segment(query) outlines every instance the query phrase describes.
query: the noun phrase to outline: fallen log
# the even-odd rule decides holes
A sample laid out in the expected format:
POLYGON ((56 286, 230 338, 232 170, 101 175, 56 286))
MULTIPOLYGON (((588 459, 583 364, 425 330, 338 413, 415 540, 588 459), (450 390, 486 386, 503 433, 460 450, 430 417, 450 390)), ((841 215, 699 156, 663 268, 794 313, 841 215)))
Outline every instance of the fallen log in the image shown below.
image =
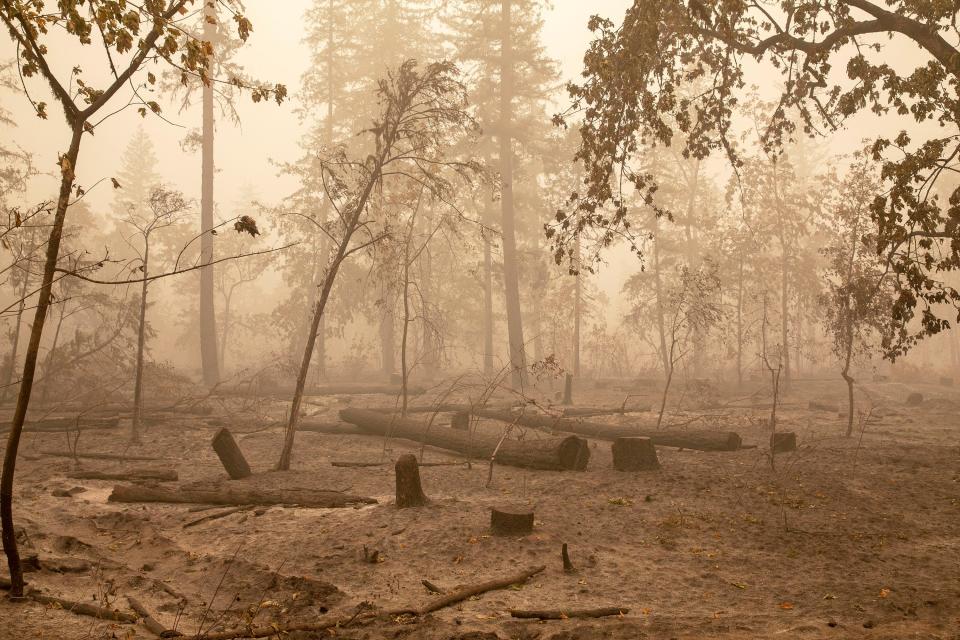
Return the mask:
POLYGON ((100 619, 128 623, 136 623, 138 619, 136 615, 91 604, 72 601, 42 594, 35 591, 28 592, 28 597, 37 602, 54 606, 78 615, 83 615, 100 619))
POLYGON ((494 590, 507 588, 515 584, 521 584, 525 582, 531 577, 543 571, 546 567, 542 565, 504 578, 496 579, 470 586, 464 587, 434 600, 419 608, 410 607, 397 609, 390 612, 391 617, 409 614, 421 616, 457 603, 479 594, 494 590))
POLYGON ((430 426, 410 419, 388 416, 378 412, 360 409, 345 409, 340 411, 341 419, 378 435, 402 438, 458 452, 469 457, 489 459, 496 449, 496 462, 513 466, 549 470, 585 470, 590 455, 586 440, 573 436, 532 440, 520 440, 508 439, 500 443, 501 437, 482 434, 473 434, 444 427, 430 426))
POLYGON ((606 607, 602 608, 573 610, 553 609, 555 610, 523 610, 511 609, 510 613, 512 617, 524 619, 559 620, 571 618, 595 618, 611 616, 619 616, 624 615, 629 612, 629 608, 625 607, 606 607))
POLYGON ((249 509, 251 505, 241 505, 243 506, 232 507, 222 511, 213 514, 209 514, 188 522, 183 525, 183 529, 189 528, 206 522, 222 518, 233 514, 242 511, 249 509))
POLYGON ((267 489, 259 490, 233 486, 214 490, 181 488, 171 489, 138 485, 116 485, 107 501, 127 503, 211 504, 232 506, 289 504, 310 508, 339 508, 362 504, 376 504, 376 500, 372 498, 347 494, 338 491, 286 489, 281 490, 267 489))
POLYGON ((739 435, 734 432, 699 430, 670 431, 630 426, 620 426, 586 421, 578 419, 556 417, 543 414, 516 414, 504 411, 478 410, 474 414, 485 418, 532 427, 572 433, 582 436, 611 441, 621 437, 648 437, 654 445, 706 451, 735 451, 741 447, 742 441, 739 435))
POLYGON ((110 480, 133 481, 141 480, 174 481, 178 480, 178 474, 176 470, 170 469, 132 469, 132 470, 108 472, 109 471, 76 471, 66 474, 68 478, 75 479, 98 480, 110 480))
POLYGON ((563 417, 591 417, 609 415, 625 415, 631 413, 642 413, 650 411, 652 407, 648 406, 620 407, 569 407, 562 410, 563 417))
POLYGON ((317 420, 317 419, 304 418, 299 421, 297 428, 298 432, 310 432, 335 435, 369 435, 368 432, 354 425, 348 424, 317 420))
POLYGON ((163 458, 144 456, 140 456, 100 453, 75 453, 67 451, 41 451, 40 454, 45 456, 90 459, 129 461, 160 461, 165 459, 163 458))

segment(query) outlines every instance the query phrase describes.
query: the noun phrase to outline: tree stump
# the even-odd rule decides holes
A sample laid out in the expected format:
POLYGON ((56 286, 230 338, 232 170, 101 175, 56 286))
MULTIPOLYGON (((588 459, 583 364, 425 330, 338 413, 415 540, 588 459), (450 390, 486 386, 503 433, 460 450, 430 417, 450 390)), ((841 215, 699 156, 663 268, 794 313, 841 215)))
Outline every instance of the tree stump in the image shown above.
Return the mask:
POLYGON ((951 377, 941 377, 940 380, 940 384, 943 386, 953 386, 953 378, 951 377))
POLYGON ((567 373, 565 377, 564 391, 563 396, 562 404, 567 405, 573 405, 573 400, 572 396, 573 394, 573 378, 572 374, 567 373))
POLYGON ((534 523, 534 512, 522 506, 511 506, 507 507, 497 507, 491 508, 491 530, 496 535, 525 535, 532 532, 534 523))
POLYGON ((450 425, 452 429, 463 431, 468 431, 470 423, 470 412, 455 412, 452 416, 450 425))
POLYGON ((395 465, 396 483, 396 507, 401 508, 415 507, 424 505, 427 501, 421 486, 418 463, 416 457, 411 454, 405 454, 399 457, 395 465))
POLYGON ((389 380, 391 385, 403 385, 403 378, 402 374, 398 373, 391 373, 389 380))
POLYGON ((918 406, 922 403, 924 398, 922 394, 917 392, 913 392, 908 395, 906 401, 906 406, 918 406))
POLYGON ((251 476, 252 472, 239 447, 228 429, 222 428, 217 431, 212 440, 211 444, 228 474, 234 480, 245 478, 251 476))
POLYGON ((660 468, 655 447, 649 437, 620 437, 615 439, 612 445, 613 460, 614 468, 619 471, 632 471, 655 470, 660 468))
POLYGON ((770 447, 773 453, 778 453, 794 451, 797 449, 797 435, 793 432, 778 432, 771 434, 770 447))

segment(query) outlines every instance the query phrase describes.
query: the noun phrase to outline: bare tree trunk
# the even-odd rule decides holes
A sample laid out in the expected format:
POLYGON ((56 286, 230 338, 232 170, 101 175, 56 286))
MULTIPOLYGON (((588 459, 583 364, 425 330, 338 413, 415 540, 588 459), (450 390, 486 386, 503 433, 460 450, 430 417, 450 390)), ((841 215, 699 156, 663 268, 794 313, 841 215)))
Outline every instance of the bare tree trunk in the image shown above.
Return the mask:
POLYGON ((401 372, 402 378, 401 393, 402 399, 401 416, 405 418, 408 404, 408 387, 409 371, 407 361, 407 354, 409 327, 411 320, 410 316, 409 293, 410 277, 409 273, 410 267, 410 259, 409 254, 413 228, 411 223, 411 228, 406 240, 404 255, 403 290, 403 323, 401 345, 401 372))
POLYGON ((12 508, 14 476, 19 443, 29 404, 44 325, 50 301, 52 284, 58 260, 65 217, 73 185, 82 134, 82 123, 73 124, 70 146, 61 161, 61 181, 56 213, 48 241, 44 271, 25 359, 16 408, 8 437, 0 483, 0 523, 2 530, 0 537, 8 562, 11 584, 10 597, 18 599, 23 597, 24 584, 14 525, 12 508))
POLYGON ((580 360, 581 344, 582 290, 582 275, 580 271, 581 243, 579 232, 575 239, 576 261, 575 291, 574 310, 573 353, 573 373, 574 377, 579 379, 581 375, 581 364, 580 360))
POLYGON ((742 364, 744 340, 743 319, 744 275, 744 263, 742 251, 739 256, 738 267, 737 304, 736 315, 737 341, 736 363, 738 388, 741 388, 743 384, 743 368, 742 364))
POLYGON ((59 339, 67 308, 67 301, 65 300, 60 303, 58 319, 52 342, 42 369, 43 373, 41 381, 42 388, 40 400, 42 404, 46 402, 53 378, 53 368, 56 361, 56 349, 58 345, 59 339))
POLYGON ((226 372, 225 360, 229 334, 231 326, 231 315, 232 297, 236 288, 240 283, 236 281, 230 288, 224 298, 224 307, 222 317, 222 324, 218 354, 219 358, 219 372, 226 372))
POLYGON ((503 265, 510 358, 512 370, 512 384, 518 390, 526 383, 526 362, 519 288, 519 260, 516 243, 514 200, 513 190, 512 111, 514 64, 512 40, 512 0, 501 0, 502 22, 500 97, 501 118, 499 139, 502 188, 501 204, 502 208, 503 265))
POLYGON ((143 399, 142 398, 144 354, 145 346, 146 328, 145 315, 146 317, 148 283, 146 279, 148 275, 149 255, 149 236, 145 236, 145 241, 143 261, 143 274, 144 280, 142 284, 139 317, 136 363, 134 386, 134 401, 131 424, 131 442, 139 442, 139 430, 142 414, 143 399))
MULTIPOLYGON (((208 263, 213 261, 213 243, 214 175, 214 98, 212 85, 208 84, 202 88, 202 165, 201 206, 201 263, 208 263)), ((216 322, 214 303, 214 266, 202 267, 200 277, 200 328, 201 356, 204 384, 211 387, 220 382, 219 362, 217 351, 216 322)), ((213 46, 216 36, 217 26, 209 20, 204 20, 203 38, 213 46)), ((204 3, 205 15, 216 21, 216 3, 204 3)))
POLYGON ((394 306, 390 287, 385 287, 383 316, 382 317, 380 327, 381 349, 381 371, 388 380, 396 371, 395 352, 395 333, 394 306))
POLYGON ((669 363, 669 356, 667 350, 666 337, 666 333, 664 321, 664 303, 661 273, 659 245, 660 244, 659 231, 659 221, 655 216, 654 221, 654 237, 653 252, 654 274, 657 320, 658 329, 660 344, 660 357, 665 376, 670 376, 672 373, 672 368, 669 363))
POLYGON ((4 386, 0 395, 0 401, 5 401, 13 384, 14 373, 17 365, 17 358, 18 354, 23 313, 24 313, 30 278, 30 270, 26 267, 23 274, 24 279, 22 284, 18 309, 15 322, 9 363, 7 369, 4 386))
MULTIPOLYGON (((484 284, 483 331, 484 342, 483 353, 483 370, 485 375, 492 375, 494 371, 493 334, 493 284, 491 240, 485 231, 483 240, 484 244, 484 268, 483 272, 484 284)), ((492 199, 488 199, 485 206, 484 224, 489 226, 492 220, 492 199)))

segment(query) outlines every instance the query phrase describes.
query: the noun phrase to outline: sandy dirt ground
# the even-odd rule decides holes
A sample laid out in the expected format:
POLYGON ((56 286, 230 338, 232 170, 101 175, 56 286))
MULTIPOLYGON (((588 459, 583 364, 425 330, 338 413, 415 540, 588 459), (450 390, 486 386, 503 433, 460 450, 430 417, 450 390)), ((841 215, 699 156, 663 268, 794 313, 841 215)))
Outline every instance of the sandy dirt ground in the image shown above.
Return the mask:
MULTIPOLYGON (((734 430, 755 447, 735 452, 702 452, 658 447, 662 470, 624 474, 613 469, 609 442, 590 441, 591 459, 585 472, 546 472, 496 465, 490 489, 486 461, 463 462, 457 455, 402 440, 366 436, 299 433, 291 472, 269 472, 279 453, 283 428, 245 423, 232 428, 256 475, 240 482, 261 488, 334 489, 376 498, 379 504, 338 509, 251 508, 192 526, 183 526, 217 510, 190 512, 190 505, 108 503, 113 481, 68 479, 75 461, 40 453, 68 448, 65 434, 28 433, 22 444, 14 503, 22 554, 38 556, 40 569, 26 574, 30 587, 54 596, 129 610, 127 595, 140 600, 164 626, 189 634, 227 630, 248 622, 263 625, 357 617, 351 626, 292 637, 467 639, 799 638, 960 639, 960 393, 947 386, 893 383, 868 385, 875 411, 850 439, 843 437, 845 421, 834 412, 808 410, 810 400, 843 405, 843 387, 831 381, 798 381, 783 399, 778 429, 797 432, 800 449, 777 456, 771 469, 766 409, 725 407, 737 394, 719 392, 705 408, 667 417, 682 427, 734 430), (420 618, 366 619, 365 611, 423 605, 434 597, 421 583, 424 578, 446 590, 508 575, 541 564, 547 568, 523 585, 489 592, 420 618), (392 462, 402 453, 416 453, 425 462, 459 462, 420 469, 428 506, 396 509, 392 462), (528 504, 537 514, 533 534, 522 538, 489 536, 490 506, 528 504), (625 615, 590 620, 570 619, 543 622, 512 619, 509 609, 579 609, 605 606, 629 609, 625 615), (382 466, 342 469, 331 461, 384 461, 382 466), (564 573, 560 558, 561 543, 568 543, 575 573, 564 573), (919 408, 904 405, 912 390, 926 396, 919 408), (367 562, 365 551, 379 551, 378 562, 367 562)), ((228 481, 208 442, 223 418, 183 416, 150 427, 139 445, 131 446, 123 429, 84 431, 78 450, 161 457, 162 461, 129 463, 82 459, 79 469, 174 468, 181 478, 168 487, 228 481)), ((33 602, 12 603, 0 598, 0 639, 155 638, 142 624, 109 623, 33 602)), ((596 406, 622 403, 623 391, 597 389, 577 391, 578 404, 596 406)), ((649 413, 596 419, 614 423, 651 422, 649 413)), ((346 399, 316 400, 330 417, 346 399)), ((383 404, 383 397, 350 397, 350 405, 383 404)), ((529 428, 523 437, 546 437, 529 428)))

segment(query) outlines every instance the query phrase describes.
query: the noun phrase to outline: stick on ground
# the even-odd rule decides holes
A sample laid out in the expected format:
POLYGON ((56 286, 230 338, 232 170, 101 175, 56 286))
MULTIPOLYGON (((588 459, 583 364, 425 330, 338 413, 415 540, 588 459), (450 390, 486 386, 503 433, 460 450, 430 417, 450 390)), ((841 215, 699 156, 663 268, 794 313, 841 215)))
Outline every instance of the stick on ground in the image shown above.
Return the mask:
POLYGON ((510 610, 511 616, 517 618, 532 619, 553 620, 573 618, 594 618, 624 615, 629 612, 629 608, 625 607, 606 607, 602 608, 577 610, 510 610))
POLYGON ((133 597, 128 596, 128 600, 131 607, 137 614, 149 631, 156 635, 164 638, 175 637, 182 637, 183 633, 168 629, 154 618, 142 603, 133 597))
POLYGON ((524 583, 531 577, 545 570, 545 566, 541 565, 508 577, 496 579, 470 586, 464 587, 434 600, 419 608, 412 607, 397 609, 390 612, 390 616, 398 616, 406 614, 421 616, 460 602, 472 596, 495 590, 506 588, 512 585, 524 583))

